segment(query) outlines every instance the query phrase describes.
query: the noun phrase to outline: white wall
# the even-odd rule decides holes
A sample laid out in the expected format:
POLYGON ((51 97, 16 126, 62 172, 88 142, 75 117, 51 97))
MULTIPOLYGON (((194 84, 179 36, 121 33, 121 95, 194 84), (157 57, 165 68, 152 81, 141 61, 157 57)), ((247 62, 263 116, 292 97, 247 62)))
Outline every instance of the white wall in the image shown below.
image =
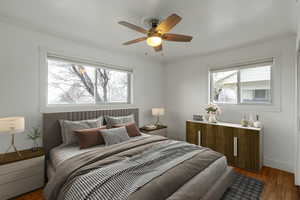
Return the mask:
MULTIPOLYGON (((297 75, 298 73, 297 80, 297 87, 298 85, 297 92, 297 100, 298 106, 297 111, 298 123, 300 120, 300 100, 299 96, 300 92, 300 1, 298 1, 296 5, 297 15, 297 38, 296 47, 298 56, 296 60, 297 64, 297 75)), ((298 124, 298 128, 297 147, 296 164, 295 177, 295 181, 297 185, 300 185, 300 128, 298 124)))
MULTIPOLYGON (((300 185, 300 123, 299 125, 300 119, 300 100, 299 96, 300 92, 300 52, 299 50, 296 52, 298 55, 296 59, 297 75, 297 112, 297 120, 298 124, 297 137, 296 156, 296 162, 295 179, 296 185, 300 185)), ((300 31, 298 34, 298 39, 300 36, 300 31)))
POLYGON ((296 22, 297 20, 297 49, 299 52, 300 48, 300 1, 298 1, 296 5, 297 17, 296 15, 297 19, 296 22))
POLYGON ((241 105, 238 110, 235 106, 223 108, 224 112, 218 119, 225 121, 239 123, 243 113, 248 113, 259 114, 265 126, 264 133, 264 164, 273 167, 293 172, 295 168, 296 132, 296 110, 295 91, 296 87, 295 62, 295 48, 296 36, 289 36, 286 38, 279 38, 275 40, 250 44, 246 46, 209 55, 179 59, 167 64, 165 69, 166 77, 165 83, 166 108, 168 112, 167 121, 169 128, 168 132, 171 133, 173 138, 185 140, 185 121, 192 118, 192 114, 199 113, 204 114, 204 107, 208 102, 208 69, 216 64, 225 63, 225 64, 234 63, 245 60, 257 59, 276 56, 275 57, 277 63, 276 67, 280 72, 275 81, 279 82, 275 92, 277 92, 276 102, 279 102, 279 108, 270 109, 262 108, 255 108, 254 112, 250 106, 244 109, 241 105))
MULTIPOLYGON (((58 51, 63 52, 70 56, 77 55, 87 58, 94 58, 104 63, 126 66, 133 68, 134 72, 134 83, 133 87, 134 99, 134 104, 129 107, 140 107, 140 125, 154 121, 149 110, 153 107, 164 106, 163 97, 163 69, 160 63, 150 61, 148 58, 139 58, 135 56, 124 55, 114 52, 92 47, 82 45, 82 44, 57 38, 53 36, 33 31, 29 29, 0 22, 0 117, 15 116, 25 116, 27 128, 40 125, 41 119, 40 106, 39 97, 40 99, 39 89, 40 85, 39 78, 39 46, 46 47, 58 51)), ((16 136, 16 146, 21 149, 31 148, 32 142, 27 139, 25 134, 20 134, 16 136)), ((9 135, 0 135, 0 153, 5 150, 10 141, 9 135)))

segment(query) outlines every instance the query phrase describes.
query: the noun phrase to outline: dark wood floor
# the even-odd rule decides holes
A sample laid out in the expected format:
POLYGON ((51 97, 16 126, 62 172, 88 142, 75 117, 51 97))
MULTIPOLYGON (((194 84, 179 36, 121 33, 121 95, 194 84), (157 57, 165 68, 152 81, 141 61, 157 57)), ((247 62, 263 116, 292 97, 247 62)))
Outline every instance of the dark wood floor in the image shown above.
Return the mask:
POLYGON ((255 173, 235 168, 236 171, 249 177, 255 178, 264 182, 265 183, 265 187, 262 195, 262 199, 265 200, 300 200, 300 192, 299 188, 294 186, 294 175, 290 173, 275 169, 267 167, 263 167, 260 173, 255 173))
MULTIPOLYGON (((275 169, 274 169, 267 167, 263 167, 260 173, 255 173, 236 168, 235 170, 238 172, 247 176, 255 178, 264 182, 265 184, 265 188, 262 195, 262 199, 265 200, 300 200, 300 192, 299 188, 295 187, 294 184, 294 175, 290 173, 275 169)), ((41 189, 16 198, 14 199, 16 200, 43 200, 42 193, 42 189, 41 189)))

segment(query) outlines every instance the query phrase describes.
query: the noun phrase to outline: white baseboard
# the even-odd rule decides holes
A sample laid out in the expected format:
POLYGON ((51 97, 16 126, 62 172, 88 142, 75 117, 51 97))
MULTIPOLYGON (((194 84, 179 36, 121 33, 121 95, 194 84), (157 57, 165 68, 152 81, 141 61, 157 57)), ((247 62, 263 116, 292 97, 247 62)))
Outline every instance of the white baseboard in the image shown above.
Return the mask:
POLYGON ((294 173, 294 168, 292 163, 284 162, 276 160, 264 159, 263 164, 264 166, 268 166, 269 167, 278 169, 292 173, 294 173))

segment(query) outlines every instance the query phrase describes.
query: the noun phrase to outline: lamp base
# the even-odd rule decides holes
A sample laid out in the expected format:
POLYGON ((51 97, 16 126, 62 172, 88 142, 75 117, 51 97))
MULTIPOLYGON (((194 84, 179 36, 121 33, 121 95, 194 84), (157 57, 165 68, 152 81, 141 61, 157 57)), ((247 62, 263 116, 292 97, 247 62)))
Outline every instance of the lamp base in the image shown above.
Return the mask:
POLYGON ((160 121, 159 115, 158 117, 157 115, 157 119, 155 123, 153 124, 158 127, 160 126, 164 126, 163 125, 160 121))
POLYGON ((11 144, 10 145, 5 152, 2 157, 0 161, 3 161, 5 156, 12 147, 14 150, 21 159, 22 157, 22 156, 18 150, 17 149, 15 145, 14 144, 14 138, 15 134, 12 134, 11 144))

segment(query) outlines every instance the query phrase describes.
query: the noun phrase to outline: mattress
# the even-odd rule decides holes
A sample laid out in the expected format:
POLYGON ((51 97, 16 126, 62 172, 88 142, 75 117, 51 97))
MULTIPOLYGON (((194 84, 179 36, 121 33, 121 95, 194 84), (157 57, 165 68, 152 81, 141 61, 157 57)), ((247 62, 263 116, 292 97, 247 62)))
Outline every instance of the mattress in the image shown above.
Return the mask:
POLYGON ((54 168, 50 161, 46 161, 47 163, 46 171, 47 175, 46 173, 47 177, 48 181, 50 179, 54 176, 55 172, 54 168))

